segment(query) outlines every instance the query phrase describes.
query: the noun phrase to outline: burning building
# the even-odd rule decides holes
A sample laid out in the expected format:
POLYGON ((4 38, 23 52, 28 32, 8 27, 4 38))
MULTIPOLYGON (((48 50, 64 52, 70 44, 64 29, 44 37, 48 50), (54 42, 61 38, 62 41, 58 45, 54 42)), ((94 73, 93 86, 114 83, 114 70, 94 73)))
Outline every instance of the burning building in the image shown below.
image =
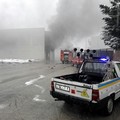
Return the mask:
POLYGON ((10 29, 0 30, 0 59, 6 59, 4 58, 11 59, 9 58, 16 59, 33 59, 44 60, 45 58, 45 36, 44 29, 42 28, 22 28, 20 29, 10 29))

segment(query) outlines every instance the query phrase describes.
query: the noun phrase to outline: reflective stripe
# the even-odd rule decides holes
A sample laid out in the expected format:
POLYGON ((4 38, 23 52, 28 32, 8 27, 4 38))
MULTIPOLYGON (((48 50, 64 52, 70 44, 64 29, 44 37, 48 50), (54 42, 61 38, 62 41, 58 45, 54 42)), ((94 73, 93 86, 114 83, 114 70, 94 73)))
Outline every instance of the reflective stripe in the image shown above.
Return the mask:
POLYGON ((108 87, 118 83, 120 82, 120 78, 116 78, 112 80, 105 83, 102 83, 98 85, 99 90, 101 90, 108 87))

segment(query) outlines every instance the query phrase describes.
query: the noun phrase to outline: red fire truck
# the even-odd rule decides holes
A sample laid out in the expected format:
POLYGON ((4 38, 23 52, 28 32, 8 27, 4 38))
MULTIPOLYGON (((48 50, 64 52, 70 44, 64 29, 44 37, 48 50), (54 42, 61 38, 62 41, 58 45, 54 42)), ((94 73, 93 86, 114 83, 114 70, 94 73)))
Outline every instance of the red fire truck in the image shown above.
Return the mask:
POLYGON ((66 63, 71 63, 73 56, 73 52, 69 50, 61 50, 60 55, 60 59, 63 64, 66 63))

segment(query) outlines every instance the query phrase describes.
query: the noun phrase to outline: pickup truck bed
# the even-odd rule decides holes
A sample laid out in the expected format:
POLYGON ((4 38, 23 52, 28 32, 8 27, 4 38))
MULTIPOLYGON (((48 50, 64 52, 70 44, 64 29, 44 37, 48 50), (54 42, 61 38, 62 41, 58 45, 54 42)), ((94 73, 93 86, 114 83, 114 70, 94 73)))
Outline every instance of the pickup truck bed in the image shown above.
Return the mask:
POLYGON ((85 74, 83 73, 79 73, 66 75, 55 77, 55 78, 67 81, 73 81, 83 83, 93 84, 97 84, 101 82, 102 82, 104 75, 104 74, 97 73, 99 74, 95 73, 89 73, 91 72, 85 74))

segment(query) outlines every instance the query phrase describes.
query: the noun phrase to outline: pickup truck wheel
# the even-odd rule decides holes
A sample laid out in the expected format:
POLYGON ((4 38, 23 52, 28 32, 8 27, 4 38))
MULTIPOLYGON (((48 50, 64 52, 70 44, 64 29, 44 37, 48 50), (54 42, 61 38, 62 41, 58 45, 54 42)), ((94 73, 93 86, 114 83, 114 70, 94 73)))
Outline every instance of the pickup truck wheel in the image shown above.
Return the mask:
POLYGON ((114 107, 114 102, 111 96, 107 101, 107 103, 105 107, 105 113, 106 115, 110 115, 113 111, 114 107))

